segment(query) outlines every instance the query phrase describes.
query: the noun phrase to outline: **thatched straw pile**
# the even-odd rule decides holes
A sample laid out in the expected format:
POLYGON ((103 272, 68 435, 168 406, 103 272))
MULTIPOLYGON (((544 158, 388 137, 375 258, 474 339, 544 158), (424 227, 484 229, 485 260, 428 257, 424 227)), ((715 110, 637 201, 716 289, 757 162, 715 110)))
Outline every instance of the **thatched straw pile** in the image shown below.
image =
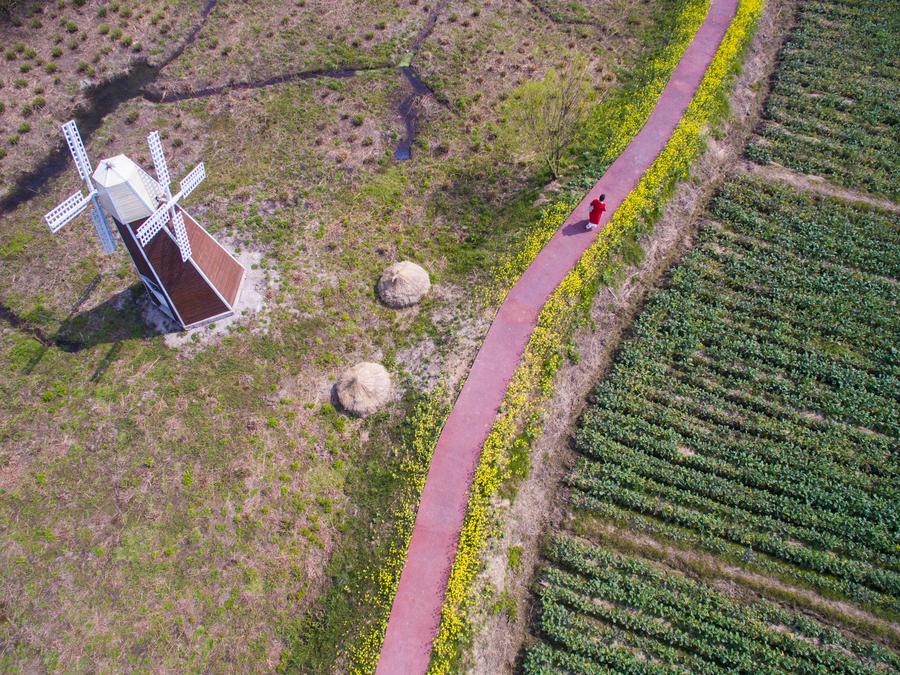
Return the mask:
POLYGON ((390 398, 391 388, 391 382, 389 374, 382 365, 370 362, 361 362, 347 369, 338 380, 336 387, 336 392, 341 406, 350 413, 361 416, 370 414, 382 406, 390 398))
POLYGON ((431 284, 428 273, 420 266, 408 261, 402 261, 392 265, 384 271, 378 283, 378 293, 385 304, 393 308, 401 308, 410 306, 418 302, 430 289, 431 284))

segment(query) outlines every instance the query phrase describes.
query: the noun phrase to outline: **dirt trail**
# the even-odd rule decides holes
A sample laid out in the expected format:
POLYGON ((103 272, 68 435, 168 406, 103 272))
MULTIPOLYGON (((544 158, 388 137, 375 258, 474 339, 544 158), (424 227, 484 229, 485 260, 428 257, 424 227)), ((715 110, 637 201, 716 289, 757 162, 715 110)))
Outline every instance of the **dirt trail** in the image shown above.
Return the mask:
POLYGON ((801 190, 819 195, 835 197, 846 201, 864 204, 896 213, 900 213, 900 205, 886 199, 877 198, 862 192, 838 186, 819 176, 800 173, 778 164, 760 165, 743 159, 734 167, 741 172, 749 175, 762 177, 767 179, 786 183, 801 190))
POLYGON ((730 102, 733 118, 725 128, 724 142, 712 142, 691 171, 696 180, 680 184, 651 236, 642 243, 646 256, 640 265, 629 270, 622 284, 614 290, 608 289, 596 297, 592 311, 593 326, 575 337, 580 362, 568 364, 559 372, 554 396, 545 409, 557 413, 546 420, 543 435, 532 445, 532 471, 510 506, 497 508, 503 536, 491 542, 485 557, 485 570, 478 582, 481 588, 508 592, 516 601, 515 617, 511 622, 503 613, 492 614, 487 607, 479 607, 473 619, 475 631, 465 670, 475 673, 512 673, 522 646, 532 640, 530 633, 531 610, 529 592, 539 560, 540 544, 545 534, 563 525, 567 514, 562 480, 575 457, 568 444, 590 389, 610 367, 614 353, 649 292, 691 247, 700 218, 710 197, 740 157, 760 116, 780 46, 792 26, 796 0, 780 4, 768 3, 730 102), (516 572, 509 569, 507 561, 510 546, 520 546, 522 564, 516 572))
POLYGON ((321 78, 342 79, 351 78, 362 72, 375 72, 392 68, 392 64, 387 63, 368 66, 351 66, 335 69, 313 69, 288 73, 265 79, 224 83, 193 90, 169 90, 156 87, 150 87, 141 92, 144 98, 149 101, 159 103, 168 103, 219 95, 230 91, 251 90, 259 89, 291 82, 321 78))

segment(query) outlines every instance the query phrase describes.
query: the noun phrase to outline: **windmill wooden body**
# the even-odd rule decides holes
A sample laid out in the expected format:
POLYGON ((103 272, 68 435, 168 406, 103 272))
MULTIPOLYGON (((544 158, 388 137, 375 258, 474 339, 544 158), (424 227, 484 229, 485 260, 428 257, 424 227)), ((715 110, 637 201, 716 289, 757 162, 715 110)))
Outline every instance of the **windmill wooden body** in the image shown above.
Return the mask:
POLYGON ((110 216, 135 265, 139 276, 152 302, 185 329, 232 315, 246 270, 193 218, 181 207, 180 201, 189 195, 205 177, 204 163, 200 163, 179 184, 179 191, 173 195, 170 190, 171 178, 162 149, 158 132, 151 133, 148 139, 157 179, 152 177, 124 154, 105 159, 93 171, 74 121, 69 121, 62 129, 80 175, 88 189, 87 197, 79 190, 45 216, 45 220, 54 233, 88 208, 105 252, 109 254, 115 250, 115 242, 106 214, 110 216))

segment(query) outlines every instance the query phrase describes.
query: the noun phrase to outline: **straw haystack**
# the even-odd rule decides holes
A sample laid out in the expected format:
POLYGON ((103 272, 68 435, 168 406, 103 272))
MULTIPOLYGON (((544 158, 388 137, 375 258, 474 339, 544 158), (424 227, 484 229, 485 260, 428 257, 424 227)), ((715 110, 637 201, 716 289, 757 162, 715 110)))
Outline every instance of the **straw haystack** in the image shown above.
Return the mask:
POLYGON ((410 306, 418 302, 430 289, 431 284, 428 273, 420 266, 408 261, 402 261, 392 265, 384 271, 378 283, 378 293, 384 303, 393 308, 401 308, 410 306))
POLYGON ((336 393, 342 407, 350 413, 361 416, 366 416, 379 408, 388 400, 391 390, 391 382, 389 374, 382 365, 370 362, 361 362, 344 371, 336 384, 336 393))

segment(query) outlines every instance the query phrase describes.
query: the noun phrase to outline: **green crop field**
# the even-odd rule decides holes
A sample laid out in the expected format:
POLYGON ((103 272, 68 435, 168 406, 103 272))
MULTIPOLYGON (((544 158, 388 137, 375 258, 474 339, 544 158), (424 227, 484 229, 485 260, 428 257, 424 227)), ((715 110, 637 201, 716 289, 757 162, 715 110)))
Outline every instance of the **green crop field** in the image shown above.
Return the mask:
MULTIPOLYGON (((593 391, 574 438, 575 462, 566 480, 570 515, 564 532, 549 539, 534 587, 534 623, 522 659, 525 672, 895 672, 900 666, 900 548, 900 461, 898 278, 900 274, 900 218, 895 210, 880 210, 866 195, 851 203, 838 199, 804 176, 794 173, 792 182, 818 190, 817 194, 773 179, 760 168, 725 179, 705 211, 694 247, 647 302, 609 372, 593 391)), ((794 31, 782 50, 758 136, 750 143, 746 156, 879 196, 897 198, 897 4, 889 2, 801 2, 794 31)))
MULTIPOLYGON (((898 424, 896 276, 900 265, 900 218, 753 179, 739 178, 727 182, 712 203, 698 246, 674 272, 668 287, 651 298, 620 353, 614 371, 596 388, 574 442, 580 457, 569 477, 573 503, 587 521, 595 517, 686 548, 716 554, 736 565, 858 604, 894 621, 900 611, 900 557, 898 553, 898 424)), ((856 672, 869 666, 842 650, 809 650, 809 632, 824 628, 766 606, 745 607, 700 584, 668 578, 650 564, 585 547, 567 539, 552 543, 539 588, 541 644, 528 652, 528 670, 540 673, 545 666, 582 669, 577 663, 643 669, 638 654, 696 673, 766 660, 775 671, 796 671, 818 663, 832 672, 856 672), (802 637, 784 636, 766 626, 770 623, 796 625, 802 637)))
POLYGON ((796 32, 784 49, 767 108, 767 120, 761 138, 747 152, 754 160, 779 163, 802 172, 820 175, 836 182, 896 199, 900 194, 897 178, 900 171, 897 151, 900 86, 900 4, 896 0, 819 0, 802 4, 796 32))
POLYGON ((809 672, 849 673, 880 672, 900 667, 898 655, 875 644, 849 639, 834 629, 765 601, 743 604, 725 594, 679 574, 665 573, 650 563, 595 547, 573 537, 558 537, 550 544, 548 552, 551 562, 540 576, 540 627, 548 639, 529 650, 524 663, 525 673, 613 671, 634 673, 809 672))
POLYGON ((893 612, 900 608, 900 559, 895 548, 900 526, 897 516, 897 355, 892 340, 900 326, 895 308, 896 284, 880 274, 895 273, 900 265, 898 218, 859 210, 744 178, 727 184, 710 209, 715 222, 702 229, 700 245, 676 271, 668 288, 653 298, 635 327, 635 336, 624 345, 616 371, 598 386, 575 443, 583 457, 571 477, 576 505, 620 519, 638 518, 715 551, 725 551, 768 569, 893 612))

